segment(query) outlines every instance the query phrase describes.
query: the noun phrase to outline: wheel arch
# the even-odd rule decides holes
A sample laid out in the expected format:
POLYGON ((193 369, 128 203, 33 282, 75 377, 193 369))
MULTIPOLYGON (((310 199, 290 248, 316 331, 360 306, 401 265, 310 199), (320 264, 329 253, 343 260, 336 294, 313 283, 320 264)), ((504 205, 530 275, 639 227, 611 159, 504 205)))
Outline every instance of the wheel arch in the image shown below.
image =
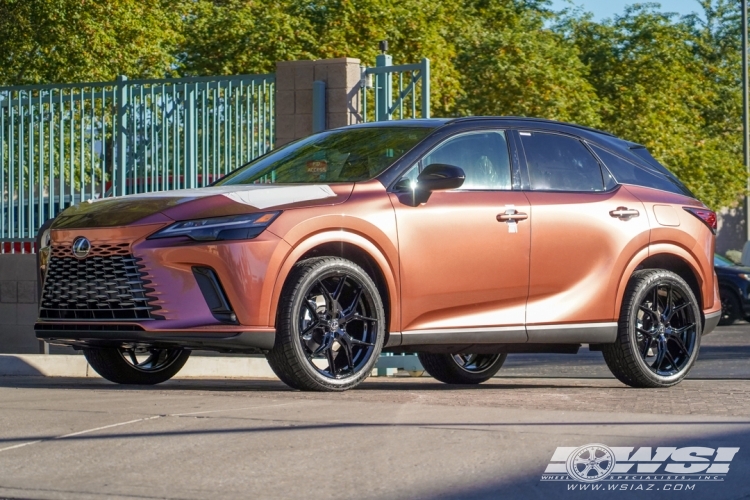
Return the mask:
POLYGON ((618 318, 624 297, 625 290, 632 277, 634 272, 646 269, 663 269, 673 272, 682 278, 688 285, 698 301, 702 316, 706 306, 706 295, 703 290, 704 283, 700 276, 698 263, 684 250, 677 248, 670 248, 650 252, 646 255, 642 252, 631 262, 619 285, 615 313, 618 318))
POLYGON ((275 327, 281 291, 294 265, 298 262, 308 258, 322 256, 332 256, 344 258, 350 260, 363 268, 375 283, 382 298, 388 326, 386 330, 386 343, 390 331, 398 331, 400 314, 398 292, 398 263, 388 259, 387 254, 371 241, 360 234, 344 230, 321 232, 311 236, 293 247, 281 266, 276 279, 270 304, 269 319, 269 324, 275 327))

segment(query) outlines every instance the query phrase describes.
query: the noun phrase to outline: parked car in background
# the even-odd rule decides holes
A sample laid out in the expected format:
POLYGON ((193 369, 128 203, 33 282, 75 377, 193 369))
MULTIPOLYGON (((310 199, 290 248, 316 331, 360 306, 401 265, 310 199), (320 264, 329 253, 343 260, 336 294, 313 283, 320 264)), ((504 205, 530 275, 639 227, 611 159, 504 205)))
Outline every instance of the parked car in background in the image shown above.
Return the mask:
POLYGON ((750 268, 735 264, 728 259, 719 255, 714 255, 714 262, 715 270, 718 278, 722 309, 722 314, 719 325, 731 325, 736 321, 744 318, 750 320, 750 268))
POLYGON ((36 334, 41 339, 82 349, 89 363, 102 376, 117 383, 152 384, 167 380, 181 369, 192 349, 265 354, 278 378, 296 389, 339 391, 354 387, 369 376, 381 351, 417 353, 428 374, 446 383, 477 384, 493 377, 510 352, 577 353, 582 344, 601 352, 617 379, 633 387, 668 387, 683 379, 697 360, 702 336, 713 331, 722 313, 713 266, 716 216, 642 146, 590 128, 538 119, 473 117, 362 124, 319 133, 289 144, 254 161, 206 188, 143 194, 85 202, 61 212, 49 229, 48 251, 42 253, 45 276, 36 334))

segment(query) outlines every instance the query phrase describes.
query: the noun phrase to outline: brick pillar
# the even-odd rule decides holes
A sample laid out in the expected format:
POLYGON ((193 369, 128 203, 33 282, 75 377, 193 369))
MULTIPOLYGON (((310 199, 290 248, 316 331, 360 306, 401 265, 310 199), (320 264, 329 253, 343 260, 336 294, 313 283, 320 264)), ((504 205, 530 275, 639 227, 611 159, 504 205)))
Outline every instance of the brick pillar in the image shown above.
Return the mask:
POLYGON ((305 137, 312 133, 312 117, 313 81, 326 81, 326 127, 330 129, 361 122, 360 79, 360 60, 351 58, 332 59, 311 61, 296 61, 276 62, 276 138, 275 143, 277 147, 297 139, 305 137))

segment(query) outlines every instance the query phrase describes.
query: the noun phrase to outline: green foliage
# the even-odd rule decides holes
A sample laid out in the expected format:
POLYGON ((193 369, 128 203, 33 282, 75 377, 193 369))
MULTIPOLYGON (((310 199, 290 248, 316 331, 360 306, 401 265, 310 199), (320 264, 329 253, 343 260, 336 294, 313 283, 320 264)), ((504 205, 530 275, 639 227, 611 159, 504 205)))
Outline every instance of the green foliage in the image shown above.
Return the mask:
POLYGON ((134 0, 102 1, 95 0, 0 0, 0 83, 12 84, 113 80, 119 73, 134 77, 162 77, 174 74, 175 53, 179 50, 182 38, 180 31, 182 5, 176 0, 152 0, 145 2, 134 0))
POLYGON ((435 117, 477 114, 538 116, 598 127, 646 146, 713 209, 733 204, 745 191, 747 177, 742 162, 739 2, 732 0, 700 0, 703 16, 678 17, 660 13, 654 4, 635 5, 610 21, 596 22, 582 10, 552 12, 548 0, 194 0, 0 0, 0 84, 111 80, 119 73, 131 77, 263 73, 274 71, 275 61, 356 56, 366 65, 374 66, 378 40, 387 39, 395 63, 412 63, 425 56, 431 59, 432 110, 435 117))

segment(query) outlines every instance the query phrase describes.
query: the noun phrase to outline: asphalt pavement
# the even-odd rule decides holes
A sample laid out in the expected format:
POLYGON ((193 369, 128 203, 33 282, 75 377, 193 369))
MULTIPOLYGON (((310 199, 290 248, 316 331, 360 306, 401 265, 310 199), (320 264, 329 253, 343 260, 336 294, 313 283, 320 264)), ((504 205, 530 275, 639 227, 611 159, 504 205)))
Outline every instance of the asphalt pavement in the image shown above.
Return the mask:
POLYGON ((138 388, 118 386, 99 379, 0 377, 0 497, 32 499, 61 498, 243 498, 440 499, 457 498, 652 498, 731 499, 750 498, 750 334, 750 325, 740 324, 705 337, 700 361, 690 378, 672 389, 638 390, 625 387, 602 370, 601 354, 584 351, 578 356, 511 356, 497 378, 474 388, 447 386, 426 377, 371 378, 354 390, 339 394, 295 392, 271 380, 176 380, 154 387, 138 388), (692 447, 680 456, 699 468, 709 465, 727 473, 694 476, 669 473, 610 475, 598 482, 564 480, 544 472, 564 468, 570 449, 594 443, 614 451, 618 467, 660 467, 663 456, 672 467, 681 449, 692 447), (739 449, 729 461, 710 458, 717 448, 739 449))

